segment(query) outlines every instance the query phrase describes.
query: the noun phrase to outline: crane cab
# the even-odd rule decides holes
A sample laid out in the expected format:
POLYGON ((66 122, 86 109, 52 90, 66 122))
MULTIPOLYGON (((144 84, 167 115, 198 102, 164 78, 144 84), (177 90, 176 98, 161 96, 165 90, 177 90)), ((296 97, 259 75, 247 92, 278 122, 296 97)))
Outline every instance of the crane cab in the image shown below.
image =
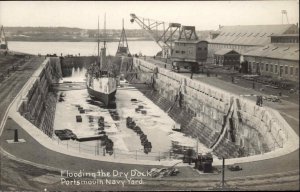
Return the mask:
POLYGON ((174 70, 178 72, 183 68, 186 69, 191 69, 194 65, 196 72, 197 72, 199 68, 199 64, 206 61, 208 53, 207 46, 208 48, 208 43, 207 41, 199 40, 188 41, 178 40, 179 41, 175 41, 175 43, 174 48, 173 48, 171 57, 173 69, 174 70))
POLYGON ((203 41, 199 40, 201 41, 175 41, 175 45, 171 57, 173 61, 182 61, 191 62, 206 61, 208 50, 207 52, 208 43, 207 41, 203 41))

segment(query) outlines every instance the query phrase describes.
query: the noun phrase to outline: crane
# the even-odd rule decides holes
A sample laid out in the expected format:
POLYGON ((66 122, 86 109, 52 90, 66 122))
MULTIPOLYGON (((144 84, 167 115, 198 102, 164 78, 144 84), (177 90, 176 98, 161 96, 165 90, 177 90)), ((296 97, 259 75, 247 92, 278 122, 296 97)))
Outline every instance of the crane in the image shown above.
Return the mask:
POLYGON ((200 41, 196 33, 195 26, 184 26, 179 23, 169 23, 166 29, 166 22, 145 18, 139 17, 134 14, 130 14, 132 23, 135 22, 151 36, 151 37, 162 49, 161 57, 163 58, 170 59, 172 63, 172 70, 179 72, 182 69, 190 69, 191 73, 199 71, 199 67, 207 58, 207 49, 208 41, 200 41), (164 28, 162 30, 158 30, 159 26, 164 28))
POLYGON ((181 25, 180 23, 167 23, 163 21, 154 20, 152 19, 139 17, 134 14, 130 14, 131 18, 131 23, 135 22, 150 35, 151 38, 161 47, 162 51, 162 57, 165 58, 170 58, 171 54, 171 52, 174 42, 174 37, 177 33, 177 38, 179 35, 179 33, 181 25), (162 31, 161 29, 162 26, 162 31))
POLYGON ((121 36, 119 42, 117 51, 116 56, 125 56, 130 55, 130 52, 129 51, 127 39, 124 27, 124 18, 122 21, 122 29, 121 36))

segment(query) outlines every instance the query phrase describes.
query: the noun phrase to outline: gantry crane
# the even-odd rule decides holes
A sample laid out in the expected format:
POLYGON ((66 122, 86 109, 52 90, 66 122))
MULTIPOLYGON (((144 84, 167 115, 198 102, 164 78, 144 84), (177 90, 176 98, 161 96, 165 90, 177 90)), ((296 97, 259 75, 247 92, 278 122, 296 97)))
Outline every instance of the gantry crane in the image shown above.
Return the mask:
POLYGON ((145 18, 139 17, 134 14, 130 14, 132 23, 135 21, 141 28, 148 32, 151 37, 162 49, 162 58, 166 58, 171 60, 172 64, 172 69, 178 72, 183 68, 192 70, 190 72, 198 72, 199 68, 199 65, 207 59, 207 49, 208 41, 200 41, 196 33, 195 26, 183 26, 178 23, 170 23, 166 29, 166 22, 145 18), (158 31, 158 27, 159 27, 163 26, 163 30, 158 31))

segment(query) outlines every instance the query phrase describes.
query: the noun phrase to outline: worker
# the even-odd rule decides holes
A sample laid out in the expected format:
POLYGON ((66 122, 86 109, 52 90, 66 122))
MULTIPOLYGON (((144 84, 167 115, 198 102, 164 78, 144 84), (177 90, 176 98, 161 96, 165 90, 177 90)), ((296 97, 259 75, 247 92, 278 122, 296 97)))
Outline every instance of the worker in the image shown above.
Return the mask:
POLYGON ((192 149, 188 149, 187 152, 187 156, 189 165, 191 165, 192 160, 193 150, 192 149))
POLYGON ((260 105, 259 101, 260 103, 259 98, 259 96, 257 94, 256 99, 256 105, 260 106, 258 105, 260 105))

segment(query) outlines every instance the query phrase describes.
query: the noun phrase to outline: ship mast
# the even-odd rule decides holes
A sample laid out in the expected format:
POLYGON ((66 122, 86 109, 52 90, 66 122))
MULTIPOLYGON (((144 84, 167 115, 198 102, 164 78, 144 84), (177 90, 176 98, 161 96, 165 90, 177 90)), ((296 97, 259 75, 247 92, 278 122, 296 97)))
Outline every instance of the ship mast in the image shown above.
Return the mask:
POLYGON ((104 19, 104 48, 106 48, 106 14, 105 12, 104 19))
POLYGON ((103 68, 107 67, 106 54, 106 14, 105 12, 104 19, 104 27, 103 38, 102 42, 103 40, 104 45, 101 49, 100 62, 100 70, 104 70, 101 68, 105 67, 103 68))
POLYGON ((98 17, 98 24, 97 39, 97 61, 99 65, 100 68, 100 47, 98 46, 100 46, 99 31, 99 15, 98 17))

